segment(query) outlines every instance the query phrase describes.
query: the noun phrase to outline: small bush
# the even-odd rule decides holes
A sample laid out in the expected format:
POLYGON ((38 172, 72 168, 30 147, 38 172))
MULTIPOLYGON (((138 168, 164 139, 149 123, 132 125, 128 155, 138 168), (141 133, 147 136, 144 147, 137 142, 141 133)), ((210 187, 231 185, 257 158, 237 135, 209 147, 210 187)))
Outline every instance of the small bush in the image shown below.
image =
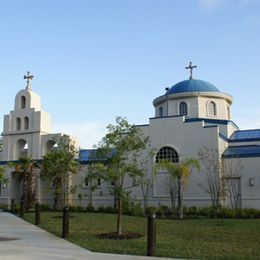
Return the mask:
POLYGON ((145 215, 156 214, 157 210, 155 207, 147 207, 145 210, 145 215))
POLYGON ((116 209, 115 208, 111 206, 107 206, 105 209, 106 213, 116 213, 116 209))
POLYGON ((78 212, 84 212, 84 207, 80 205, 78 205, 76 209, 78 212))
POLYGON ((69 211, 72 212, 76 212, 77 211, 77 207, 73 205, 69 205, 68 208, 69 206, 69 211))
POLYGON ((190 216, 194 216, 198 215, 199 211, 197 207, 195 206, 188 208, 186 214, 190 216))
POLYGON ((19 204, 15 204, 14 207, 14 212, 12 213, 17 214, 20 212, 20 205, 19 204))
POLYGON ((5 210, 3 211, 8 211, 8 205, 6 204, 0 204, 0 209, 5 210))
POLYGON ((234 209, 226 208, 225 209, 224 207, 220 209, 218 213, 218 217, 223 218, 229 218, 231 219, 236 217, 236 211, 234 209))
POLYGON ((47 211, 51 211, 51 207, 47 204, 40 204, 40 209, 42 212, 47 211))
POLYGON ((136 205, 130 209, 129 215, 136 216, 142 216, 144 215, 144 211, 142 207, 140 206, 142 205, 136 205))
POLYGON ((159 218, 163 218, 164 216, 164 214, 163 210, 159 208, 156 212, 156 217, 159 218))
POLYGON ((95 212, 95 207, 93 205, 89 204, 88 205, 86 208, 86 211, 89 212, 95 212))

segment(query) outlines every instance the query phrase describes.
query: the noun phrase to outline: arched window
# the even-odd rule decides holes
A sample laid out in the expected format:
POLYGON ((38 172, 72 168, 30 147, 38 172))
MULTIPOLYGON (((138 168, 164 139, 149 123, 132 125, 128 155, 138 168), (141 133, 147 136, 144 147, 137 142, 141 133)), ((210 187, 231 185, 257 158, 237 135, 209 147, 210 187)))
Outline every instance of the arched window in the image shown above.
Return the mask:
POLYGON ((163 107, 160 106, 158 112, 159 117, 163 117, 163 107))
POLYGON ((16 118, 16 130, 21 130, 21 120, 18 116, 18 118, 16 118))
POLYGON ((26 98, 27 97, 23 96, 21 98, 21 109, 24 109, 26 105, 26 98))
POLYGON ((208 110, 208 115, 211 116, 216 116, 217 114, 216 104, 212 101, 210 103, 209 101, 208 110))
POLYGON ((173 163, 177 163, 179 162, 179 158, 178 154, 173 148, 169 147, 165 146, 167 147, 162 147, 159 151, 156 156, 156 163, 157 163, 162 160, 167 160, 173 163))
POLYGON ((24 128, 25 130, 29 129, 29 119, 30 118, 26 117, 24 119, 24 128))
POLYGON ((181 102, 179 106, 179 115, 187 115, 188 113, 187 105, 186 102, 181 102))

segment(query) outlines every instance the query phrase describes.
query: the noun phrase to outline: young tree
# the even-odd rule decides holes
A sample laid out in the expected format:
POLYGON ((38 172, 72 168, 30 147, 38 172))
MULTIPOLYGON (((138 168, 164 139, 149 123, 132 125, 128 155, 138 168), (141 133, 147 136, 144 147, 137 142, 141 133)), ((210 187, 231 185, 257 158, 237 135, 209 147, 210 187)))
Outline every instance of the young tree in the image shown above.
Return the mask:
POLYGON ((5 168, 0 166, 0 184, 5 184, 6 185, 7 184, 9 180, 8 181, 8 177, 6 177, 5 170, 5 168))
POLYGON ((151 147, 150 142, 148 141, 146 150, 142 157, 144 158, 137 163, 139 163, 139 167, 142 172, 142 173, 136 180, 137 186, 139 186, 141 190, 143 199, 143 204, 144 212, 148 206, 148 204, 149 198, 152 192, 153 184, 153 166, 152 168, 153 163, 153 159, 155 152, 151 147))
POLYGON ((67 135, 62 135, 58 140, 54 140, 57 142, 57 148, 53 149, 43 156, 43 160, 41 166, 41 177, 46 180, 50 181, 53 185, 55 189, 55 201, 54 208, 57 210, 61 210, 67 203, 68 195, 72 188, 69 184, 69 179, 70 181, 71 174, 77 173, 79 167, 79 163, 75 159, 78 152, 67 135))
POLYGON ((115 125, 110 124, 107 126, 108 132, 97 147, 96 155, 100 162, 104 162, 104 170, 102 170, 104 179, 114 184, 114 195, 116 200, 117 214, 117 228, 116 232, 118 236, 122 234, 122 217, 123 203, 129 192, 127 191, 125 182, 126 176, 134 181, 137 177, 142 175, 143 173, 138 164, 138 159, 141 153, 146 147, 149 138, 144 138, 140 130, 136 127, 128 123, 126 119, 117 116, 115 125))
POLYGON ((89 201, 88 205, 93 207, 93 199, 95 190, 98 188, 98 180, 100 179, 104 179, 105 169, 104 165, 101 163, 100 163, 93 161, 88 166, 88 170, 86 175, 87 181, 88 179, 89 195, 89 201))
POLYGON ((142 194, 143 200, 143 206, 144 212, 147 209, 148 205, 149 198, 151 194, 152 186, 152 180, 148 177, 144 175, 142 175, 138 180, 138 185, 140 186, 142 194))
POLYGON ((228 201, 233 209, 241 208, 241 170, 242 166, 241 164, 241 160, 232 158, 234 159, 228 159, 223 162, 223 187, 224 193, 228 199, 228 201))
POLYGON ((159 171, 160 170, 164 170, 170 175, 172 179, 177 178, 178 196, 178 215, 179 219, 183 219, 183 190, 185 181, 187 180, 190 175, 193 168, 197 168, 198 171, 200 169, 200 165, 198 160, 190 158, 178 163, 173 163, 167 160, 162 160, 157 163, 155 167, 155 173, 159 171))
POLYGON ((23 185, 22 192, 23 192, 22 197, 24 204, 26 210, 33 208, 35 203, 36 188, 35 187, 35 170, 38 166, 38 164, 32 159, 32 156, 27 157, 21 157, 19 158, 19 162, 15 163, 9 163, 9 166, 14 167, 16 168, 13 172, 14 175, 17 175, 17 178, 21 181, 23 185))
POLYGON ((223 171, 222 162, 218 152, 217 149, 210 149, 205 147, 205 148, 199 150, 198 155, 199 158, 202 163, 203 167, 203 172, 206 176, 206 184, 200 184, 204 190, 208 193, 211 199, 212 206, 217 210, 220 206, 221 204, 221 200, 223 193, 223 178, 222 180, 223 171))

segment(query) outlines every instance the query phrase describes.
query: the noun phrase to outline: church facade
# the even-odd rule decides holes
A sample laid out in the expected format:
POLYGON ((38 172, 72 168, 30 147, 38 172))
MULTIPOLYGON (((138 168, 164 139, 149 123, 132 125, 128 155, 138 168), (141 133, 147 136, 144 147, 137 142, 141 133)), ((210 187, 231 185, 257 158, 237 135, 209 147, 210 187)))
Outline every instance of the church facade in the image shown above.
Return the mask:
MULTIPOLYGON (((154 99, 153 103, 154 109, 154 116, 149 119, 149 124, 136 126, 150 139, 151 145, 155 152, 154 158, 147 162, 148 200, 149 206, 170 205, 171 201, 168 190, 167 173, 161 171, 154 176, 152 168, 161 159, 166 159, 176 163, 189 158, 201 159, 199 152, 214 153, 218 161, 218 165, 225 166, 218 169, 220 178, 225 177, 226 191, 221 198, 223 206, 247 207, 260 209, 260 130, 239 130, 238 126, 232 121, 231 115, 232 97, 222 92, 213 85, 205 81, 192 78, 192 66, 190 63, 191 75, 189 79, 180 82, 169 88, 160 96, 154 99)), ((2 149, 0 153, 0 164, 5 167, 9 161, 16 161, 22 156, 31 156, 35 160, 40 161, 44 155, 56 145, 55 140, 63 134, 59 133, 52 133, 50 115, 42 110, 40 96, 32 91, 30 87, 31 77, 28 72, 26 89, 20 90, 15 97, 14 108, 9 114, 4 116, 2 139, 2 149)), ((77 186, 76 193, 70 196, 70 203, 75 205, 80 204, 86 207, 92 199, 94 206, 114 206, 114 198, 112 194, 113 184, 97 179, 97 187, 93 193, 87 178, 90 150, 86 149, 80 149, 78 159, 81 165, 79 172, 72 176, 71 184, 77 186)), ((210 165, 214 164, 211 158, 204 159, 204 164, 201 160, 201 169, 192 171, 184 189, 184 206, 211 206, 212 199, 209 193, 209 168, 205 165, 205 161, 210 165)), ((1 184, 0 203, 10 205, 12 198, 18 203, 22 194, 22 180, 14 176, 11 169, 6 167, 7 176, 9 180, 8 184, 1 184)), ((39 202, 53 205, 53 188, 51 184, 41 181, 39 170, 36 175, 36 198, 39 202)), ((131 197, 136 201, 143 203, 143 192, 139 185, 131 188, 131 197)), ((76 147, 80 147, 76 139, 70 137, 76 147)), ((148 157, 144 155, 143 160, 148 157)))

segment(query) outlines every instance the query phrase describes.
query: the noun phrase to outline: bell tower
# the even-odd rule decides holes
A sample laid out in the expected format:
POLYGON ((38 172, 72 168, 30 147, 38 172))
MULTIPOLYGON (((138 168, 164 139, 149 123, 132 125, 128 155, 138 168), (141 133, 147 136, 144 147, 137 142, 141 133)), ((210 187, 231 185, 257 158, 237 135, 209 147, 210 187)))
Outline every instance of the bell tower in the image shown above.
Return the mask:
POLYGON ((41 110, 41 100, 39 95, 31 91, 30 82, 34 77, 28 72, 27 76, 23 76, 27 81, 27 85, 25 89, 19 91, 15 97, 14 108, 9 114, 4 116, 4 123, 2 136, 3 138, 2 160, 8 161, 13 160, 17 160, 21 157, 28 156, 32 156, 33 159, 40 159, 42 156, 42 148, 41 150, 42 142, 42 136, 50 133, 51 123, 51 118, 49 114, 41 110))

